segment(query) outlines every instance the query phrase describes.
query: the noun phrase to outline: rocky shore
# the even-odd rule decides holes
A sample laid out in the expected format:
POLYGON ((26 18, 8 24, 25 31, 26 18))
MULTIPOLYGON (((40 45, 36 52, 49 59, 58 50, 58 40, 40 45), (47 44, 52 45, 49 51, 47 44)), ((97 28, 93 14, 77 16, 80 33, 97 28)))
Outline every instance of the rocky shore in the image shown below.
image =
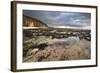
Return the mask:
MULTIPOLYGON (((62 38, 59 39, 55 38, 52 39, 51 37, 43 36, 38 36, 33 38, 32 38, 25 40, 24 39, 23 45, 24 49, 23 47, 23 62, 34 62, 49 61, 56 61, 71 60, 75 60, 90 59, 91 57, 90 53, 91 54, 90 50, 91 52, 90 47, 91 49, 90 41, 89 41, 85 39, 80 40, 79 37, 76 37, 62 38)), ((26 38, 28 37, 23 37, 26 38)))

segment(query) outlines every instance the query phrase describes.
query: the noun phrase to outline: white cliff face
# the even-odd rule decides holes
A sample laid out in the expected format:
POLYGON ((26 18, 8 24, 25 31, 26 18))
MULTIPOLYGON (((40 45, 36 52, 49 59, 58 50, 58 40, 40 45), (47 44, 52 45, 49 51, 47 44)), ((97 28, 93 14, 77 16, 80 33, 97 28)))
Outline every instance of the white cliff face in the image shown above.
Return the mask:
POLYGON ((29 16, 23 15, 23 26, 26 27, 47 27, 47 24, 46 24, 40 20, 39 20, 35 18, 33 18, 29 16))

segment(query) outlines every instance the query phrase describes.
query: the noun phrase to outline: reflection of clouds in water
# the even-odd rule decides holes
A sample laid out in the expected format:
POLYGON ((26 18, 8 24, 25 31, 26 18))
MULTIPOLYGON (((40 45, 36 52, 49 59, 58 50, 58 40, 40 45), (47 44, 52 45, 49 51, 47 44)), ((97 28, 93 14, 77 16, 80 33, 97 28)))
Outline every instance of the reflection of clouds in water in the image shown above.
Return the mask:
POLYGON ((90 41, 88 41, 84 39, 80 40, 79 37, 72 37, 74 36, 66 38, 60 39, 59 40, 60 42, 64 42, 65 43, 69 45, 67 46, 71 46, 70 47, 75 45, 80 47, 84 49, 90 49, 91 45, 90 41))
POLYGON ((55 43, 60 42, 61 42, 65 44, 65 43, 69 45, 74 45, 78 43, 79 43, 80 40, 79 37, 75 37, 71 36, 73 37, 64 38, 58 39, 54 39, 53 42, 57 42, 55 43))
POLYGON ((69 37, 65 39, 68 44, 69 42, 69 45, 73 45, 78 43, 80 41, 79 37, 69 37))

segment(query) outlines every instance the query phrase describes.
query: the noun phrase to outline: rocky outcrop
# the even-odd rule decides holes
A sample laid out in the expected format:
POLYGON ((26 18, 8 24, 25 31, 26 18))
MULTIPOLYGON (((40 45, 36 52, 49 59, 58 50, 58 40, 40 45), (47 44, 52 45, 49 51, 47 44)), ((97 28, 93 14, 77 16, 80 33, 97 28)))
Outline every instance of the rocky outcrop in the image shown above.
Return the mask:
POLYGON ((44 44, 49 46, 44 47, 44 49, 38 48, 40 47, 36 48, 30 48, 31 50, 28 49, 27 55, 25 56, 23 62, 34 62, 49 61, 55 61, 70 60, 77 60, 86 59, 90 59, 91 55, 90 57, 90 42, 85 40, 81 40, 77 42, 75 42, 72 44, 68 43, 70 44, 68 44, 64 42, 66 44, 63 44, 63 42, 54 41, 56 42, 51 41, 53 42, 49 44, 47 43, 44 44))
POLYGON ((33 30, 29 29, 29 30, 24 29, 23 31, 26 36, 31 37, 31 36, 34 37, 41 36, 45 36, 53 38, 59 38, 57 39, 63 38, 73 37, 71 36, 79 37, 81 39, 85 39, 89 41, 91 41, 91 31, 89 30, 75 30, 63 29, 59 29, 47 28, 41 29, 43 28, 39 29, 41 28, 37 29, 31 29, 33 30))
POLYGON ((90 30, 82 31, 84 30, 79 30, 75 31, 77 30, 72 31, 74 30, 70 30, 64 29, 66 30, 50 29, 37 29, 27 30, 25 29, 23 33, 24 36, 23 41, 23 62, 33 62, 50 61, 54 61, 71 60, 75 60, 90 59, 91 57, 91 45, 90 45, 91 43, 90 30), (86 38, 88 37, 89 39, 86 38))

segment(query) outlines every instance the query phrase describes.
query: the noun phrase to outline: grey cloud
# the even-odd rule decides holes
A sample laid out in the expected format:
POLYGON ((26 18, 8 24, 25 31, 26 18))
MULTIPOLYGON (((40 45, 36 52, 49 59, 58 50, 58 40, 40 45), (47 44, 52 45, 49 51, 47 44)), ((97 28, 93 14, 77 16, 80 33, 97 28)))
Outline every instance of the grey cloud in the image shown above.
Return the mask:
POLYGON ((69 25, 74 26, 90 26, 91 24, 91 14, 89 13, 84 13, 72 12, 68 12, 54 11, 43 11, 29 10, 23 10, 23 14, 29 16, 34 17, 32 18, 36 18, 46 23, 51 26, 51 25, 54 26, 52 25, 56 26, 54 25, 59 26, 61 25, 66 26, 71 26, 69 25))

